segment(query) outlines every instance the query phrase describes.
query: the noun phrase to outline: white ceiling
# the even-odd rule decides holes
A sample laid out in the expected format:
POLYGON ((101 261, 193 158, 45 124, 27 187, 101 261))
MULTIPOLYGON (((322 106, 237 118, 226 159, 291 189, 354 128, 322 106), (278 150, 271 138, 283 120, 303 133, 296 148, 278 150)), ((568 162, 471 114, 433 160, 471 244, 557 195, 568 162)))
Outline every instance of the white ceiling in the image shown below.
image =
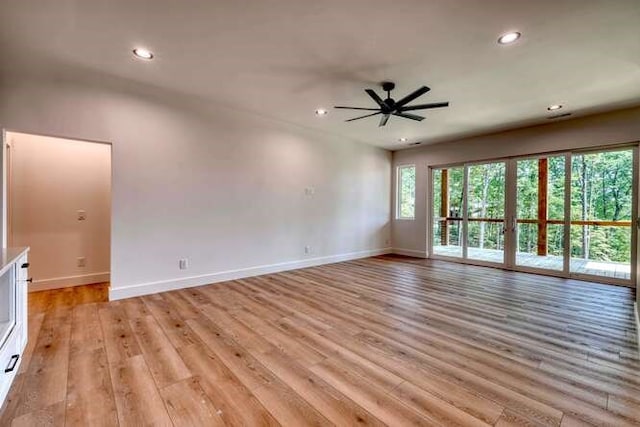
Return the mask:
POLYGON ((17 66, 37 58, 42 62, 89 69, 210 99, 215 102, 390 149, 403 148, 396 140, 403 136, 425 144, 548 121, 547 105, 559 103, 575 116, 640 104, 640 0, 316 0, 54 0, 2 0, 0 19, 0 46, 3 50, 3 62, 17 66), (363 88, 375 88, 383 80, 396 81, 396 100, 423 84, 433 90, 415 102, 451 101, 450 108, 426 111, 427 119, 420 123, 393 117, 385 128, 379 128, 376 117, 346 124, 344 120, 359 114, 330 109, 332 105, 373 106, 363 88), (496 43, 499 34, 514 29, 524 34, 519 42, 505 47, 496 43), (157 58, 147 63, 132 58, 131 48, 144 45, 154 52, 157 58), (320 119, 313 114, 317 107, 329 108, 330 114, 320 119))

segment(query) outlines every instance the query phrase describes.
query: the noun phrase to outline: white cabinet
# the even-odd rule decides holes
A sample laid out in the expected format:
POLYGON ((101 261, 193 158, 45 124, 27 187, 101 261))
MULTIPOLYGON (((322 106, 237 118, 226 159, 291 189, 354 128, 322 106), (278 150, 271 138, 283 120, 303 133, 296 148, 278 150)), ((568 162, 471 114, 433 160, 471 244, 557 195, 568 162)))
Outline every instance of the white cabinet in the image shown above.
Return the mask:
POLYGON ((22 355, 26 346, 28 337, 27 313, 28 269, 27 247, 18 249, 3 249, 0 265, 0 283, 11 287, 9 292, 4 292, 3 296, 10 298, 7 311, 2 316, 9 319, 8 335, 2 336, 3 340, 0 344, 0 407, 2 406, 20 366, 22 355))
POLYGON ((12 334, 0 350, 0 403, 4 402, 13 381, 16 375, 20 365, 20 354, 17 334, 12 334))
POLYGON ((18 329, 19 333, 20 355, 26 346, 28 337, 28 282, 29 278, 28 273, 28 256, 26 252, 23 256, 19 257, 15 265, 16 272, 17 298, 16 305, 18 329))

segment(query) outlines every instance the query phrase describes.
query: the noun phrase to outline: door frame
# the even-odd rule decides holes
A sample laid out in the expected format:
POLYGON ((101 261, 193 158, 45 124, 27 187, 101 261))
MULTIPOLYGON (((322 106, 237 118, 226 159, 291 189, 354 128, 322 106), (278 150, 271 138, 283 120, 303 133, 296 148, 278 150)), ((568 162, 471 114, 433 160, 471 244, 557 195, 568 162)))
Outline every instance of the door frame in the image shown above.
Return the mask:
MULTIPOLYGON (((566 215, 565 221, 569 226, 565 225, 565 239, 570 241, 570 229, 571 207, 570 199, 571 194, 566 191, 567 187, 571 187, 571 169, 572 155, 577 154, 583 154, 596 153, 606 151, 620 151, 626 149, 631 149, 632 153, 632 187, 631 191, 632 195, 631 218, 631 237, 630 248, 631 252, 630 267, 630 279, 626 280, 601 276, 579 273, 572 273, 569 266, 568 271, 569 278, 586 281, 595 281, 631 287, 635 287, 636 280, 638 272, 637 268, 638 250, 637 252, 638 236, 638 187, 640 187, 638 180, 638 165, 639 161, 638 156, 639 152, 638 143, 607 147, 572 150, 568 152, 568 166, 565 171, 569 175, 565 184, 565 211, 568 203, 569 207, 568 215, 566 215)), ((570 262, 570 259, 565 254, 566 262, 570 262)))
POLYGON ((553 157, 564 157, 565 161, 564 166, 564 221, 563 246, 566 248, 570 247, 571 189, 571 151, 537 154, 514 157, 510 159, 509 163, 511 170, 511 180, 507 182, 507 186, 511 187, 512 197, 509 201, 511 205, 508 211, 510 215, 511 227, 509 234, 512 245, 509 250, 509 254, 511 261, 507 269, 521 272, 554 276, 559 277, 569 278, 570 272, 570 252, 565 250, 563 253, 563 270, 558 270, 546 269, 520 265, 516 264, 518 243, 517 232, 517 163, 521 160, 539 159, 553 157))
MULTIPOLYGON (((110 288, 113 275, 114 227, 114 213, 113 203, 114 197, 114 156, 115 144, 108 141, 93 140, 85 138, 55 134, 48 134, 26 130, 11 128, 0 127, 2 144, 2 154, 0 176, 0 192, 1 212, 0 239, 3 248, 7 248, 12 242, 13 227, 11 222, 11 179, 9 175, 11 171, 11 145, 9 140, 10 134, 23 134, 48 138, 71 140, 86 143, 100 144, 109 146, 110 184, 109 239, 109 286, 110 288)), ((29 286, 29 292, 41 290, 45 290, 45 287, 35 287, 29 286)), ((80 286, 82 285, 71 284, 69 286, 80 286)), ((54 287, 50 289, 58 289, 61 287, 54 287)))
POLYGON ((498 263, 468 258, 468 196, 466 189, 468 184, 469 166, 480 165, 490 163, 505 163, 505 212, 503 225, 506 229, 508 223, 507 208, 507 195, 508 169, 510 158, 499 158, 486 160, 474 161, 442 166, 428 166, 427 181, 427 219, 428 223, 427 228, 427 250, 428 258, 449 261, 454 261, 472 265, 507 269, 507 239, 506 232, 504 232, 504 254, 502 263, 498 263), (451 168, 463 168, 463 188, 462 219, 462 257, 456 257, 433 254, 433 170, 450 169, 451 168))
POLYGON ((640 196, 639 142, 632 142, 623 144, 548 152, 446 164, 440 165, 427 165, 427 257, 432 259, 457 262, 464 264, 498 268, 513 271, 551 276, 569 279, 618 285, 635 288, 639 281, 638 270, 640 270, 638 231, 640 227, 640 205, 638 200, 640 196), (570 249, 571 211, 571 191, 572 155, 629 149, 632 149, 632 176, 634 188, 632 190, 632 210, 630 280, 578 273, 571 273, 570 268, 570 250, 564 249, 563 271, 540 269, 532 267, 518 266, 514 263, 517 246, 516 235, 517 228, 516 215, 516 204, 517 182, 516 177, 518 160, 544 157, 565 156, 564 247, 570 249), (468 177, 468 166, 473 164, 505 162, 505 214, 504 263, 493 263, 467 258, 467 238, 468 212, 467 205, 468 197, 466 193, 468 177), (433 222, 434 218, 433 205, 433 172, 437 170, 464 167, 463 200, 463 216, 462 257, 455 257, 433 254, 433 222))

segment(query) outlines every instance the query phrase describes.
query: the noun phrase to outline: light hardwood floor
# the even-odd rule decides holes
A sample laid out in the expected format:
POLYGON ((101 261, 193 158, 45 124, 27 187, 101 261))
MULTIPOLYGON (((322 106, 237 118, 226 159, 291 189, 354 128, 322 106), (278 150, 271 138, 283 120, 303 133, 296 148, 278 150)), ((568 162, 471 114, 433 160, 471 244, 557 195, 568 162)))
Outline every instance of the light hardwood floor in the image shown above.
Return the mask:
POLYGON ((178 426, 215 425, 471 425, 640 425, 640 364, 634 327, 631 289, 434 261, 385 256, 264 276, 114 302, 105 302, 106 286, 90 286, 30 295, 30 341, 19 376, 0 417, 0 425, 174 425, 178 426))

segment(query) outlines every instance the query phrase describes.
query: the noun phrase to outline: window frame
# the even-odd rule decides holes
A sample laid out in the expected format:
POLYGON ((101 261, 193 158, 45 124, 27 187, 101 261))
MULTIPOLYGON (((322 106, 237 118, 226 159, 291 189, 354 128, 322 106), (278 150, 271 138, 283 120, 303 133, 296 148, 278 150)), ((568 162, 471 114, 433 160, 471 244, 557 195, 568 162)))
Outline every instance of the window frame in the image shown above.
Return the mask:
POLYGON ((395 209, 396 213, 395 218, 397 220, 415 220, 416 212, 416 200, 417 168, 415 164, 403 164, 396 167, 396 205, 395 209), (402 176, 402 171, 405 169, 409 169, 414 168, 413 198, 413 208, 411 216, 403 216, 401 212, 401 207, 403 199, 401 190, 403 181, 402 176))

